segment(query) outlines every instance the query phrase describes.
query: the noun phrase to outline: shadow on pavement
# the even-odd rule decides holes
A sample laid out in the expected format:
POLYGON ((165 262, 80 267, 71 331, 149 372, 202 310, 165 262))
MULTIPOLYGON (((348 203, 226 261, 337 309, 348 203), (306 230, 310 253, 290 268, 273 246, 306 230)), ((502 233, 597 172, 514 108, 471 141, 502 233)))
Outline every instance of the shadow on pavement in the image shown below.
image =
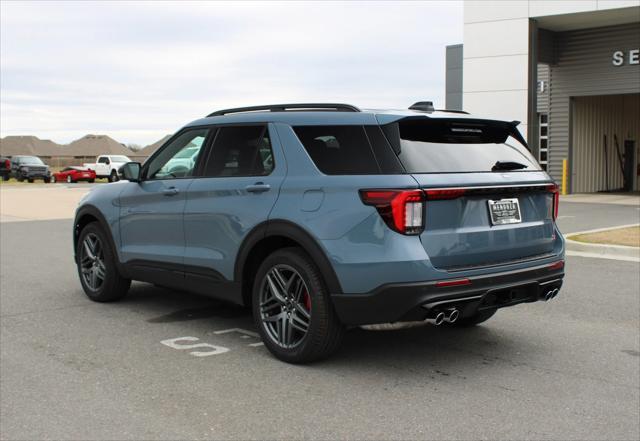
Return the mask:
MULTIPOLYGON (((527 334, 524 338, 522 331, 510 333, 502 332, 503 326, 492 324, 494 318, 483 325, 467 328, 438 327, 427 325, 404 329, 371 331, 358 328, 349 329, 339 351, 327 360, 300 368, 331 367, 340 368, 341 372, 364 369, 368 371, 377 369, 428 370, 423 373, 434 378, 455 375, 463 377, 471 373, 476 378, 484 369, 500 363, 515 367, 525 366, 539 357, 547 358, 554 348, 541 343, 535 334, 527 334), (470 370, 471 366, 481 371, 474 373, 470 370)), ((134 309, 151 318, 145 319, 149 323, 167 323, 209 320, 212 332, 221 326, 214 319, 223 318, 225 327, 236 327, 255 331, 250 309, 192 294, 136 282, 132 287, 128 296, 117 305, 134 309)), ((265 348, 264 357, 270 357, 265 348)))

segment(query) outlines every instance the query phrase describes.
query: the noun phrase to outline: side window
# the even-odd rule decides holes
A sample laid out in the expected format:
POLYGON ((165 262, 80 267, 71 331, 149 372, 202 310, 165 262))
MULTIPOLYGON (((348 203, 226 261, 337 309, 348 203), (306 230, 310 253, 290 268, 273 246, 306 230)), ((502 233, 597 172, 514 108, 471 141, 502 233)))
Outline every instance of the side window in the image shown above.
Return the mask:
POLYGON ((98 159, 98 163, 110 164, 109 163, 109 158, 107 157, 101 157, 98 159))
POLYGON ((205 176, 212 177, 257 176, 269 175, 275 166, 267 126, 234 126, 220 128, 216 137, 204 172, 205 176))
POLYGON ((320 171, 328 175, 361 174, 380 174, 380 170, 375 158, 369 141, 362 126, 300 126, 293 129, 311 158, 320 171))
POLYGON ((152 159, 148 166, 146 174, 147 179, 173 179, 193 176, 194 171, 200 151, 210 129, 196 129, 187 131, 180 135, 168 145, 162 149, 158 155, 152 159))

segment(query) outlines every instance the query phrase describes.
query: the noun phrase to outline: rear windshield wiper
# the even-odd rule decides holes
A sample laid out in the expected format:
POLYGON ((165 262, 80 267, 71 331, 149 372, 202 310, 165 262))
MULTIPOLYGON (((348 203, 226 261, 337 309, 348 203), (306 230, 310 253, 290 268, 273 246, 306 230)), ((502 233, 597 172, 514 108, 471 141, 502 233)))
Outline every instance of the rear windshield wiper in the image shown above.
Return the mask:
POLYGON ((516 170, 521 169, 528 168, 528 166, 524 164, 518 162, 504 161, 506 162, 497 161, 493 166, 491 170, 492 171, 516 170))

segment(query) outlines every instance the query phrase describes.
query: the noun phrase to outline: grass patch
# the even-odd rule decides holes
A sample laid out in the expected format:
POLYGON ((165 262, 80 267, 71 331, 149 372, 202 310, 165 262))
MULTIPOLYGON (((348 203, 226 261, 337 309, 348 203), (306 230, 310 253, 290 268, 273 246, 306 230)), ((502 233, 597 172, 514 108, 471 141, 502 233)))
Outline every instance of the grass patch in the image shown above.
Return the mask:
POLYGON ((634 226, 632 227, 622 228, 599 232, 575 235, 568 237, 572 240, 587 243, 618 245, 636 247, 640 247, 640 226, 634 226))

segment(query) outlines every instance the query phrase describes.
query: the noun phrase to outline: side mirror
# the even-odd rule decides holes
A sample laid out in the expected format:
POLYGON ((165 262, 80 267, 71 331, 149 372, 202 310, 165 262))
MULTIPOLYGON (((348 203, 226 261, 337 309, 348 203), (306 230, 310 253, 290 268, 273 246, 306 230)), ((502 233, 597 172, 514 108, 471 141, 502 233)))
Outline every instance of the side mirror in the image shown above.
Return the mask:
POLYGON ((121 179, 127 180, 131 182, 140 182, 141 164, 138 162, 128 162, 123 165, 119 170, 119 174, 121 175, 121 179))

